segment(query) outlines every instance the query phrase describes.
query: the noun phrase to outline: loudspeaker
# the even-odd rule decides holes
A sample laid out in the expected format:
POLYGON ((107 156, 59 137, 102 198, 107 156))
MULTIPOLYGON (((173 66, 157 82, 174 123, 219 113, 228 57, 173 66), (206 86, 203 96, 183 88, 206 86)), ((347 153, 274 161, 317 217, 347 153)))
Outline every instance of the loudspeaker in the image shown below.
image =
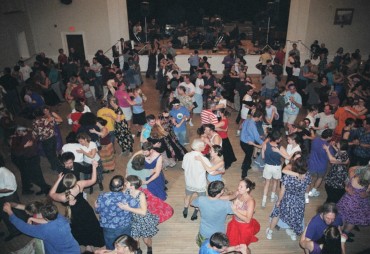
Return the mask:
POLYGON ((145 17, 149 16, 150 9, 149 8, 149 3, 148 1, 144 1, 140 3, 140 9, 141 15, 145 17))
POLYGON ((72 2, 72 0, 61 0, 61 3, 67 5, 71 4, 72 2))

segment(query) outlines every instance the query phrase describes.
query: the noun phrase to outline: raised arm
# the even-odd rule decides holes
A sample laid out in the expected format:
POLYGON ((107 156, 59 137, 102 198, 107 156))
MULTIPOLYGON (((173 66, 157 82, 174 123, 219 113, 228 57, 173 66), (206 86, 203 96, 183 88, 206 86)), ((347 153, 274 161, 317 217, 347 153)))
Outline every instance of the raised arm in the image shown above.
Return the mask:
POLYGON ((97 177, 97 172, 98 162, 94 160, 92 162, 92 174, 91 179, 86 180, 82 180, 78 181, 78 183, 81 188, 81 190, 94 184, 95 184, 97 177))
POLYGON ((51 114, 54 118, 57 123, 62 123, 63 121, 62 117, 60 117, 57 113, 53 112, 51 112, 51 114))
POLYGON ((67 201, 66 197, 64 193, 56 193, 57 188, 64 176, 64 174, 63 173, 59 173, 57 181, 54 184, 49 193, 49 195, 54 201, 61 202, 65 202, 67 201))

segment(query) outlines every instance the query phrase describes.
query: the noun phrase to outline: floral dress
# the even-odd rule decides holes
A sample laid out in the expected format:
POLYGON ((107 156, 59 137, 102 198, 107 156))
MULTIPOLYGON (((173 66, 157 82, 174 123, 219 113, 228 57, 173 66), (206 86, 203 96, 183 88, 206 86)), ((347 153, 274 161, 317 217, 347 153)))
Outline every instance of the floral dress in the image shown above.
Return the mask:
MULTIPOLYGON (((147 212, 145 216, 139 214, 133 213, 131 228, 131 236, 136 239, 141 237, 145 238, 149 238, 154 236, 157 234, 158 230, 157 226, 159 223, 159 216, 152 214, 148 209, 147 212)), ((141 192, 134 198, 138 201, 137 209, 140 205, 140 196, 145 194, 141 192)))
POLYGON ((367 186, 360 189, 353 188, 352 183, 353 178, 351 178, 348 183, 348 187, 353 189, 353 193, 352 195, 347 192, 340 200, 337 205, 339 213, 342 217, 345 222, 353 225, 364 226, 370 226, 370 201, 369 197, 361 197, 361 193, 362 194, 366 192, 367 186))
MULTIPOLYGON (((327 198, 326 202, 332 202, 337 203, 341 197, 345 192, 345 181, 348 177, 348 169, 347 165, 342 164, 333 164, 325 178, 325 186, 327 193, 327 198), (335 188, 336 192, 340 191, 340 196, 333 194, 330 190, 335 188)), ((349 158, 347 151, 340 151, 335 155, 335 159, 340 162, 346 162, 349 158)))
POLYGON ((173 130, 173 124, 169 117, 164 117, 161 113, 159 116, 162 128, 169 134, 164 138, 163 142, 164 148, 168 158, 173 158, 179 161, 182 161, 183 157, 187 152, 186 148, 180 144, 178 139, 173 130))
MULTIPOLYGON (((117 139, 117 141, 121 148, 123 152, 127 151, 132 152, 133 150, 133 146, 134 140, 132 136, 132 134, 125 119, 123 119, 123 120, 119 122, 115 122, 115 128, 114 133, 117 139)), ((113 111, 118 115, 123 115, 123 112, 120 107, 118 107, 113 111)))
POLYGON ((279 207, 275 206, 271 214, 271 218, 280 216, 278 217, 284 222, 298 235, 302 234, 304 229, 303 224, 304 215, 305 207, 305 192, 307 187, 311 182, 311 175, 307 172, 302 180, 298 179, 298 177, 288 175, 284 175, 281 180, 282 183, 285 187, 285 192, 279 207))

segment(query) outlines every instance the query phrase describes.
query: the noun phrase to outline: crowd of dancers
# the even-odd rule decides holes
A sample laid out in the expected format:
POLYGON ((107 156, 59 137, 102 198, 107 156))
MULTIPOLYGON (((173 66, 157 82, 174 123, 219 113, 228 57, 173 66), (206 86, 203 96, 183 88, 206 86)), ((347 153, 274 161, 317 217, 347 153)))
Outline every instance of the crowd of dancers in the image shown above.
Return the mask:
MULTIPOLYGON (((6 168, 4 160, 0 160, 1 217, 9 230, 6 242, 23 233, 42 240, 37 243, 43 245, 47 253, 142 253, 138 239, 143 239, 148 254, 153 252, 152 239, 158 232, 157 225, 173 217, 174 209, 166 202, 168 186, 164 171, 177 165, 184 169, 185 187, 183 217, 187 218, 192 208, 191 221, 200 218, 199 232, 195 237, 200 253, 251 252, 250 244, 258 241, 257 234, 262 226, 253 216, 260 209, 265 209, 269 198, 274 204, 265 233, 268 240, 273 239, 277 229, 284 229, 291 240, 297 240, 306 253, 345 253, 345 243, 355 241, 353 229, 370 224, 369 184, 370 180, 370 119, 368 115, 369 74, 367 69, 360 73, 358 67, 353 73, 338 52, 333 62, 329 62, 320 69, 307 59, 301 68, 299 52, 295 47, 289 54, 286 84, 281 82, 281 62, 266 50, 261 57, 261 89, 247 73, 247 64, 242 56, 235 56, 232 51, 224 58, 225 71, 221 80, 214 76, 206 58, 200 58, 197 51, 189 58, 190 74, 181 74, 173 56, 165 55, 158 61, 159 71, 154 75, 160 100, 160 113, 144 106, 149 96, 143 94, 141 76, 137 78, 137 54, 128 60, 122 70, 99 51, 92 63, 82 62, 76 53, 66 59, 62 51, 57 64, 41 53, 32 69, 21 62, 12 74, 7 67, 0 81, 2 96, 2 129, 11 153, 11 159, 20 172, 23 196, 34 194, 33 183, 41 189, 35 195, 48 195, 48 200, 31 202, 25 205, 20 203, 14 174, 6 168), (222 177, 234 168, 236 157, 229 136, 229 110, 238 111, 236 136, 240 136, 240 146, 245 154, 241 164, 241 179, 236 191, 227 191, 222 177), (318 190, 324 181, 327 200, 308 224, 304 226, 304 210, 311 200, 323 194, 318 190), (257 204, 252 194, 256 184, 247 176, 251 169, 262 173, 264 185, 261 204, 257 204), (51 186, 46 183, 40 165, 40 155, 47 157, 51 170, 59 173, 56 182, 51 186), (69 115, 61 116, 52 110, 54 99, 70 104, 69 115), (118 155, 130 158, 125 168, 126 175, 115 174, 122 166, 116 164, 118 155), (87 193, 93 193, 96 187, 100 192, 93 208, 87 201, 87 193), (15 122, 15 114, 28 118, 33 122, 28 126, 21 126, 15 122), (65 119, 71 127, 63 142, 60 125, 65 119), (53 202, 60 202, 65 208, 65 216, 61 215, 53 202), (55 78, 53 69, 59 69, 63 76, 55 78), (21 98, 16 87, 19 82, 23 85, 21 98), (110 177, 109 186, 104 186, 103 177, 110 177), (201 121, 201 126, 194 127, 194 118, 201 121), (134 141, 141 144, 139 151, 135 151, 134 141), (198 133, 190 141, 190 130, 198 133), (226 227, 228 215, 233 215, 226 227)), ((323 62, 328 54, 322 48, 320 56, 323 62)), ((356 51, 350 60, 357 61, 361 56, 356 51)))

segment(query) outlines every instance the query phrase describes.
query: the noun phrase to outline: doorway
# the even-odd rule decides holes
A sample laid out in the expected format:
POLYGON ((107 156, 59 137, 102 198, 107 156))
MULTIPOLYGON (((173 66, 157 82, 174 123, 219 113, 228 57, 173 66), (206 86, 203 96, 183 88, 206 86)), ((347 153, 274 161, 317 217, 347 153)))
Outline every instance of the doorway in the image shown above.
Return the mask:
POLYGON ((66 38, 68 53, 70 49, 70 48, 74 48, 78 55, 79 55, 81 63, 83 63, 85 60, 86 59, 85 54, 84 43, 82 34, 66 34, 66 38))

